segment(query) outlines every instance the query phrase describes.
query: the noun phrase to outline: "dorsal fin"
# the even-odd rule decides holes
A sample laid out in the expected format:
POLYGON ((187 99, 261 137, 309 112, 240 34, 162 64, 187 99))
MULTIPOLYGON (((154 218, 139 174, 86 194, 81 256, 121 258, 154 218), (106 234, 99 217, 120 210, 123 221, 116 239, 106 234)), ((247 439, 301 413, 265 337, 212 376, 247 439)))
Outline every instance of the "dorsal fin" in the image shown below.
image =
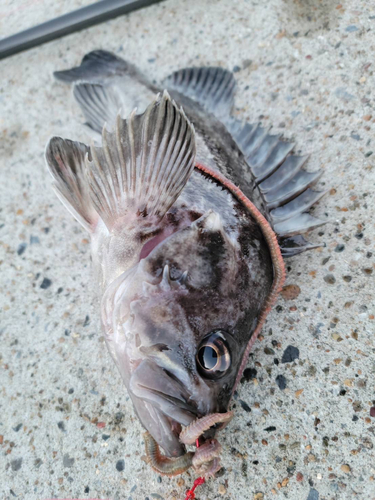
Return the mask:
POLYGON ((219 119, 223 121, 229 116, 233 105, 236 82, 231 72, 219 67, 193 67, 182 69, 173 73, 163 81, 163 86, 168 89, 174 90, 200 103, 204 109, 212 113, 219 119))
POLYGON ((258 125, 243 123, 232 117, 226 123, 229 130, 244 155, 266 205, 269 211, 269 219, 275 232, 278 236, 282 252, 285 257, 294 255, 320 245, 312 245, 301 236, 301 234, 320 226, 326 222, 315 218, 308 213, 309 209, 324 195, 326 191, 315 191, 311 188, 320 178, 322 170, 312 173, 302 169, 309 157, 290 154, 294 145, 281 139, 276 135, 269 134, 268 129, 258 125))
POLYGON ((178 197, 193 171, 196 151, 194 129, 186 117, 182 109, 178 109, 165 90, 162 96, 158 95, 154 101, 142 115, 135 115, 134 111, 127 120, 117 117, 115 130, 109 133, 104 126, 102 137, 102 147, 91 146, 91 157, 86 156, 87 172, 91 198, 96 210, 110 230, 116 220, 130 213, 140 216, 154 216, 161 219, 178 197))
POLYGON ((236 82, 232 73, 221 68, 205 67, 207 68, 187 68, 174 72, 162 82, 165 87, 187 96, 200 103, 203 108, 216 116, 226 126, 244 155, 258 186, 265 203, 270 213, 270 221, 279 238, 282 249, 284 239, 286 244, 285 255, 292 255, 314 247, 302 238, 296 238, 292 236, 298 233, 304 233, 325 223, 305 213, 325 193, 311 190, 310 187, 320 178, 321 172, 309 173, 302 169, 308 157, 290 155, 294 145, 281 139, 276 135, 270 135, 268 129, 260 126, 241 122, 230 115, 233 105, 236 82))

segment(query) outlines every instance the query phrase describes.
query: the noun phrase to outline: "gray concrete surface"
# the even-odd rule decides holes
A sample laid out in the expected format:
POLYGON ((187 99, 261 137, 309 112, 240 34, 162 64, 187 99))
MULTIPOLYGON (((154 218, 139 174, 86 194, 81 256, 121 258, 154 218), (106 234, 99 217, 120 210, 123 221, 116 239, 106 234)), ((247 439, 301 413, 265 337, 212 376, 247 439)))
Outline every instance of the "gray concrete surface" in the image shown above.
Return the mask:
MULTIPOLYGON (((375 404, 374 282, 375 244, 374 218, 375 98, 373 70, 375 7, 373 1, 293 0, 246 1, 170 0, 0 62, 0 265, 1 275, 0 380, 0 480, 1 498, 39 500, 50 498, 180 499, 193 480, 187 473, 180 479, 160 478, 143 463, 142 431, 119 376, 108 355, 99 326, 98 305, 91 276, 87 236, 54 196, 42 157, 45 144, 51 134, 88 139, 68 88, 52 81, 52 71, 77 64, 85 53, 96 48, 110 49, 134 62, 152 78, 160 79, 176 69, 191 65, 219 65, 237 72, 238 88, 236 100, 237 115, 253 122, 258 120, 296 142, 297 149, 311 154, 308 168, 325 170, 320 186, 333 188, 314 210, 317 215, 332 222, 309 238, 327 246, 288 261, 288 283, 301 288, 297 298, 281 297, 250 357, 248 367, 255 369, 239 389, 234 419, 222 436, 224 474, 196 491, 200 500, 232 499, 367 500, 375 499, 375 420, 370 410, 375 404), (299 359, 282 364, 282 355, 289 345, 299 349, 299 359)), ((5 0, 0 4, 0 29, 2 37, 89 2, 72 0, 66 2, 5 0)))

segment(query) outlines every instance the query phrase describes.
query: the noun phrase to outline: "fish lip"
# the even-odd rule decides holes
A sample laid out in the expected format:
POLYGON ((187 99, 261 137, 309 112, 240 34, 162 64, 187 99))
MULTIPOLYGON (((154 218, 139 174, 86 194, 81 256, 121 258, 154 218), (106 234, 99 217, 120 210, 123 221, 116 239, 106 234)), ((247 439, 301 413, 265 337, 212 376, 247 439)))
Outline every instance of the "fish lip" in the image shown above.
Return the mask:
MULTIPOLYGON (((198 412, 191 406, 175 397, 168 395, 165 394, 160 391, 147 387, 143 386, 142 388, 149 392, 149 393, 159 397, 163 399, 169 403, 173 403, 177 405, 179 409, 194 414, 195 418, 198 416, 198 412)), ((175 419, 176 423, 183 424, 182 418, 178 421, 176 420, 175 419)), ((166 416, 170 416, 166 413, 165 412, 166 416)))
POLYGON ((178 457, 184 454, 186 450, 184 445, 180 442, 179 437, 182 426, 188 425, 199 416, 197 408, 188 402, 188 394, 181 381, 174 377, 165 369, 149 359, 144 359, 130 377, 129 386, 129 392, 138 416, 142 424, 168 456, 178 457))

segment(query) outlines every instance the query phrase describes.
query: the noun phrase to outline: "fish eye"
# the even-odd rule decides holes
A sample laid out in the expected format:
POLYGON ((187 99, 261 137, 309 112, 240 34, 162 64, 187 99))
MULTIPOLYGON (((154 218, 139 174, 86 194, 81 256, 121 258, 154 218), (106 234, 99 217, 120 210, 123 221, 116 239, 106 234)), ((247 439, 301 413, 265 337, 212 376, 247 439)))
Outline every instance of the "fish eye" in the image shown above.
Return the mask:
POLYGON ((231 357, 229 348, 225 338, 225 332, 221 331, 215 331, 204 338, 201 343, 197 351, 196 358, 197 368, 199 372, 204 378, 213 379, 219 378, 225 374, 231 365, 231 357))

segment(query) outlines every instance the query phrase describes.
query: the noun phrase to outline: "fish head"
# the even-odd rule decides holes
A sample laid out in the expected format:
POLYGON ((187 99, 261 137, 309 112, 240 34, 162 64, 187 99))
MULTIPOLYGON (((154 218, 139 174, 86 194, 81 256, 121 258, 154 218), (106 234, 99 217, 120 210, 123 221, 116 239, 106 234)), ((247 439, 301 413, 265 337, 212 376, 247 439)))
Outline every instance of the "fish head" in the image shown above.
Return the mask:
MULTIPOLYGON (((255 293, 250 280, 251 271, 240 244, 224 230, 218 213, 210 211, 188 226, 171 235, 161 242, 126 275, 119 279, 105 296, 103 320, 108 347, 116 362, 142 424, 169 456, 178 456, 184 453, 184 447, 178 439, 182 427, 205 415, 226 412, 245 348, 254 329, 260 305, 257 300, 249 300, 249 290, 255 293)), ((264 283, 271 281, 265 270, 264 283)), ((262 283, 262 275, 255 278, 262 283)))

